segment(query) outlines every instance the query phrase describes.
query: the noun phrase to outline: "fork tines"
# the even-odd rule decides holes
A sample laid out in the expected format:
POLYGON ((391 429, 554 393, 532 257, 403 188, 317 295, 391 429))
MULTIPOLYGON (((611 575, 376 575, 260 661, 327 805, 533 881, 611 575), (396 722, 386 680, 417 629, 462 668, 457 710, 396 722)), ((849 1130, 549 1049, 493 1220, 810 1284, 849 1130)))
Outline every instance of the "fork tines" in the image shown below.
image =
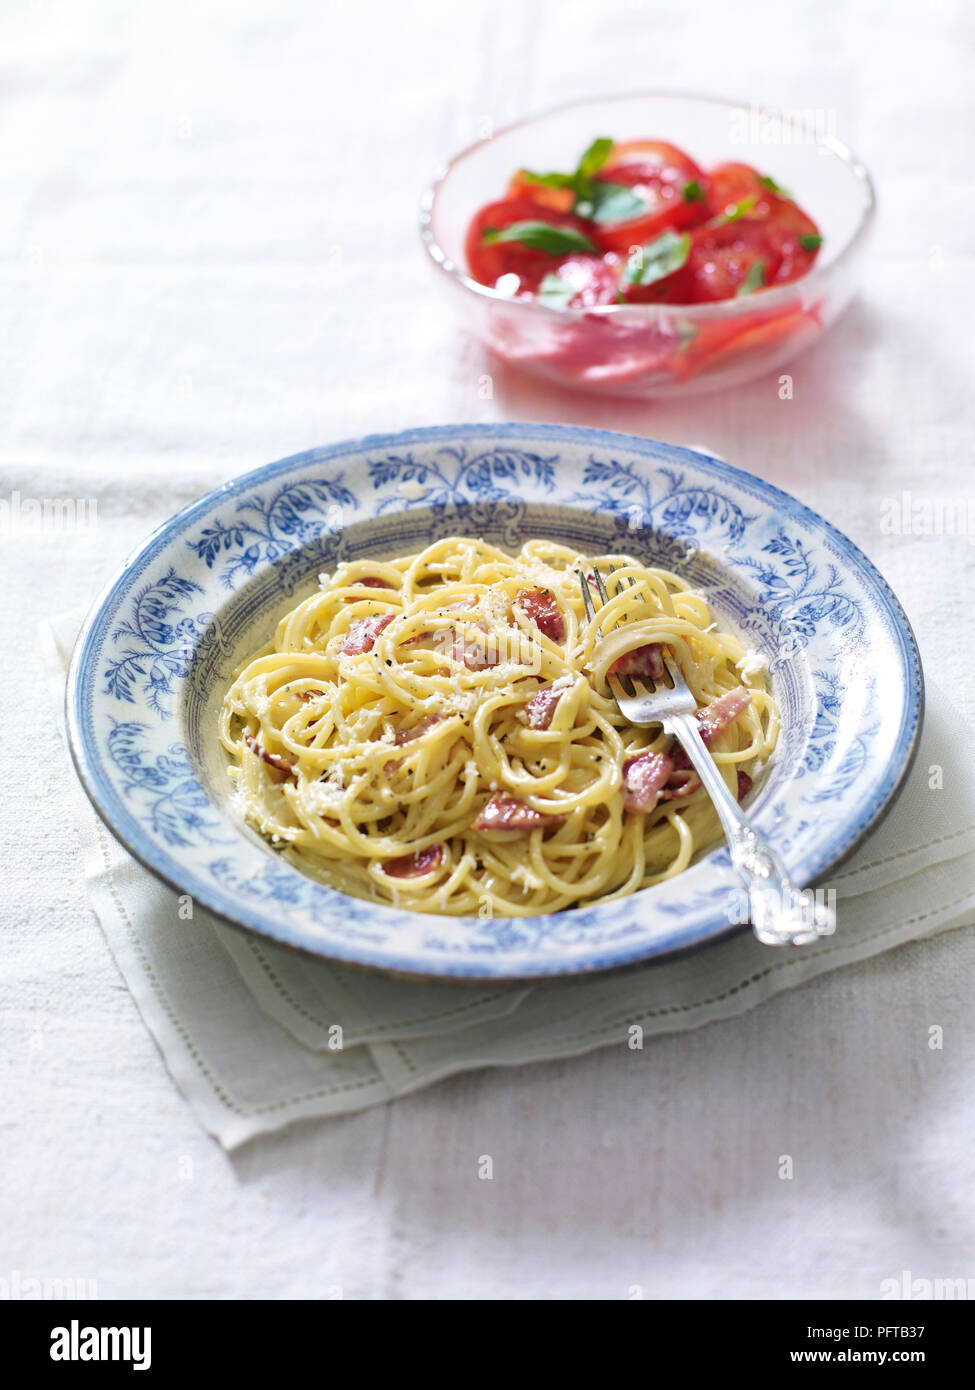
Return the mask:
MULTIPOLYGON (((645 681, 630 675, 623 677, 611 675, 606 678, 616 699, 650 695, 656 690, 657 684, 648 676, 645 681), (622 682, 627 681, 630 688, 622 682)), ((578 570, 584 605, 589 619, 594 621, 597 611, 593 603, 588 576, 578 570)), ((604 581, 597 566, 593 564, 591 575, 603 606, 609 602, 609 595, 604 581)), ((665 654, 664 661, 675 687, 680 678, 672 659, 665 654)), ((610 565, 607 572, 612 576, 616 575, 615 565, 610 565)), ((631 587, 636 587, 636 580, 631 577, 629 583, 631 587)))
MULTIPOLYGON (((590 576, 585 575, 581 569, 577 571, 580 582, 584 604, 588 617, 592 620, 595 616, 596 611, 592 601, 589 580, 590 576)), ((593 565, 591 575, 603 606, 609 602, 609 596, 603 579, 597 566, 593 565)), ((615 568, 611 565, 608 570, 611 575, 615 574, 615 568)))

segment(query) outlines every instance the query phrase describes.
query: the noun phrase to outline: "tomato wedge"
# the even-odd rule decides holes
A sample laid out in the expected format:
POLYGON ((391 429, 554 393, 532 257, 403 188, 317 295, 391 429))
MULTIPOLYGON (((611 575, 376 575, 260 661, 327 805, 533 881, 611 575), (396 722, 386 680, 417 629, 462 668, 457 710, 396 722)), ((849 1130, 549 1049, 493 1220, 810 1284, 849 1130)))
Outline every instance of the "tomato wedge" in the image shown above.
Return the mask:
POLYGON ((822 326, 820 306, 816 305, 807 310, 792 308, 785 311, 756 311, 745 319, 697 325, 694 337, 669 363, 670 373, 682 380, 725 365, 735 357, 771 346, 799 332, 811 333, 822 326))
POLYGON ((519 170, 512 179, 507 190, 507 197, 513 199, 530 199, 533 203, 562 212, 571 213, 575 202, 575 192, 570 188, 551 188, 530 179, 526 175, 524 170, 519 170))
POLYGON ((555 270, 566 257, 515 241, 484 243, 484 233, 490 230, 501 231, 519 222, 544 222, 556 227, 571 228, 589 238, 592 232, 592 225, 577 217, 549 208, 529 199, 507 199, 484 206, 476 215, 469 226, 465 249, 472 278, 492 288, 504 274, 518 276, 517 294, 534 294, 546 274, 555 270))
POLYGON ((808 273, 816 259, 822 239, 814 222, 791 200, 776 198, 767 222, 768 234, 778 251, 780 259, 779 267, 774 279, 767 282, 778 284, 791 282, 808 273))
POLYGON ((696 163, 674 145, 658 141, 634 141, 614 145, 604 166, 593 182, 620 185, 630 189, 645 205, 645 210, 638 215, 614 222, 599 222, 596 233, 597 242, 603 250, 625 254, 634 246, 651 241, 668 229, 679 229, 696 225, 708 215, 709 204, 707 198, 708 178, 696 163))
POLYGON ((692 245, 687 264, 683 272, 689 298, 684 302, 703 303, 731 299, 748 291, 750 278, 757 282, 750 288, 756 289, 776 282, 781 263, 781 251, 776 238, 771 235, 765 223, 739 218, 715 228, 705 227, 692 234, 692 245))
POLYGON ((751 202, 747 216, 759 220, 768 215, 775 192, 763 182, 763 176, 754 168, 742 163, 729 162, 717 166, 709 172, 709 218, 714 218, 722 215, 746 202, 751 202))
POLYGON ((818 317, 810 312, 797 311, 781 314, 763 323, 758 323, 732 338, 708 357, 705 365, 708 370, 725 364, 731 357, 773 346, 784 339, 792 337, 800 331, 820 326, 818 317))
POLYGON ((807 273, 815 260, 822 239, 814 221, 782 190, 776 192, 774 182, 750 166, 738 163, 727 163, 716 167, 710 174, 710 208, 712 217, 723 216, 747 203, 745 217, 750 222, 761 221, 767 224, 768 239, 778 261, 778 267, 774 274, 767 268, 765 284, 778 284, 790 282, 807 273))

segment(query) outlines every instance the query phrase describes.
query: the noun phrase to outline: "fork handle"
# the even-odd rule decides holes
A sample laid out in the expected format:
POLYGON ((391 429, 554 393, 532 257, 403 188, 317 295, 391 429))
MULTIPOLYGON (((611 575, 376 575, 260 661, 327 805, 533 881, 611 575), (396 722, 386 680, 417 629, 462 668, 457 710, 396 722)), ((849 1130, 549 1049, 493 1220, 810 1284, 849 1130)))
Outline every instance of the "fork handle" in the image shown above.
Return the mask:
POLYGON ((797 889, 783 870, 769 844, 749 823, 735 798, 729 791, 701 736, 697 719, 691 715, 674 715, 664 720, 663 726, 666 732, 676 737, 685 750, 709 795, 721 822, 730 847, 732 863, 746 885, 752 927, 757 939, 765 945, 803 945, 835 931, 835 914, 810 891, 797 889))

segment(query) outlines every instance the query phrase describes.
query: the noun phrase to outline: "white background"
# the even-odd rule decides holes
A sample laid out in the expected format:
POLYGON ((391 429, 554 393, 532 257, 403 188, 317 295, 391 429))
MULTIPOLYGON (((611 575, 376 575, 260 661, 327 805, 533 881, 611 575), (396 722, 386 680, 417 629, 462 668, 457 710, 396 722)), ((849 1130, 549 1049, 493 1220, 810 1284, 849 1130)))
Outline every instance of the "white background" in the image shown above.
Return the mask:
POLYGON ((649 1297, 878 1297, 883 1278, 975 1278, 975 932, 964 929, 814 982, 731 1022, 565 1063, 478 1073, 351 1119, 302 1126, 227 1156, 204 1134, 170 1080, 107 951, 83 893, 65 764, 42 687, 34 633, 41 618, 85 602, 150 528, 223 479, 288 453, 362 433, 464 419, 564 419, 705 445, 799 495, 847 532, 881 566, 915 622, 925 661, 972 717, 974 536, 892 536, 882 531, 883 501, 907 489, 933 506, 972 498, 971 325, 974 311, 970 6, 963 3, 676 3, 654 0, 393 4, 254 3, 154 4, 6 0, 0 20, 0 493, 97 499, 98 530, 73 536, 0 534, 7 661, 2 728, 3 951, 0 960, 3 1182, 0 1188, 0 1277, 95 1279, 100 1295, 625 1298, 635 1284, 649 1297), (438 163, 482 130, 566 97, 660 85, 835 112, 836 129, 872 167, 882 206, 862 294, 836 328, 794 366, 795 400, 782 402, 770 378, 727 396, 659 407, 584 400, 521 380, 459 337, 423 263, 414 226, 417 196, 438 163), (494 1180, 477 1179, 481 1154, 493 1156, 494 1180), (944 1027, 944 1050, 928 1049, 930 1026, 944 1027), (494 399, 480 399, 477 378, 492 374, 494 399), (793 1156, 794 1179, 779 1180, 781 1154, 793 1156))

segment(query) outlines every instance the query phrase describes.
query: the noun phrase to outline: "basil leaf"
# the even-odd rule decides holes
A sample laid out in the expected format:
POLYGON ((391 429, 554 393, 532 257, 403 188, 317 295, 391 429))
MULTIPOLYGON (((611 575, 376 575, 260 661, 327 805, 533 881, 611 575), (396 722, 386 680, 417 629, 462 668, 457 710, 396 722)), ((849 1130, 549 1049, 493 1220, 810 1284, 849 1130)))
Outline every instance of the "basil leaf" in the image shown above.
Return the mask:
POLYGON ((570 174, 554 172, 542 174, 523 169, 518 172, 523 180, 530 183, 558 189, 573 187, 574 174, 570 174))
POLYGON ((541 281, 538 292, 538 300, 554 308, 564 309, 568 307, 576 292, 576 288, 565 278, 554 273, 548 273, 541 281))
POLYGON ((631 253, 621 279, 621 285, 648 286, 679 270, 687 261, 691 243, 689 234, 678 235, 669 230, 656 239, 640 248, 639 256, 631 253))
POLYGON ((786 190, 776 183, 774 179, 767 175, 765 176, 760 176, 760 182, 763 187, 775 195, 787 198, 792 197, 786 190))
POLYGON ((799 241, 802 248, 807 251, 816 251, 822 245, 823 237, 818 234, 804 234, 799 237, 799 241))
POLYGON ((558 172, 538 173, 527 170, 520 171, 523 178, 528 182, 556 189, 570 188, 576 195, 575 211, 587 216, 592 214, 580 211, 580 204, 595 203, 595 191, 591 179, 605 163, 615 142, 610 137, 598 137, 583 153, 575 170, 571 173, 558 172))
POLYGON ((557 226, 546 222, 530 220, 514 223, 503 229, 485 229, 481 242, 486 245, 508 242, 518 242, 532 249, 538 249, 553 255, 560 255, 573 252, 596 252, 597 248, 589 238, 573 227, 557 226))
POLYGON ((631 220, 647 210, 648 204, 625 185, 599 181, 593 185, 591 197, 588 201, 590 211, 583 213, 583 204, 577 202, 576 209, 577 213, 588 216, 600 224, 623 222, 631 220))
POLYGON ((726 207, 722 213, 708 225, 716 227, 743 218, 754 207, 758 200, 758 195, 750 195, 737 204, 726 207))
POLYGON ((704 202, 705 196, 701 184, 695 180, 689 182, 683 187, 682 196, 685 203, 704 202))
POLYGON ((582 181, 588 181, 605 164, 613 145, 613 140, 607 137, 596 138, 581 157, 574 176, 577 182, 582 181))
POLYGON ((765 268, 764 261, 758 260, 751 267, 736 292, 736 298, 747 295, 765 286, 765 268))

